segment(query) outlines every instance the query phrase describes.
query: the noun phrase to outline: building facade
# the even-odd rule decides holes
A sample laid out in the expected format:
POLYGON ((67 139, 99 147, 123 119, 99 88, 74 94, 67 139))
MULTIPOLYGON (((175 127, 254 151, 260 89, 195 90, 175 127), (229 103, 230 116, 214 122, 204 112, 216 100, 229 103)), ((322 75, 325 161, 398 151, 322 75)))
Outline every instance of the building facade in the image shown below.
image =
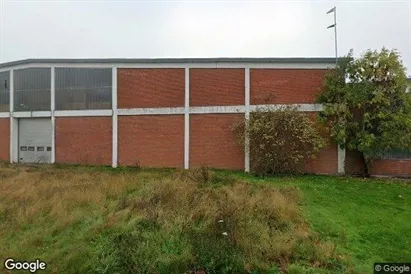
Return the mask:
MULTIPOLYGON (((332 69, 335 64, 335 58, 213 58, 207 59, 32 59, 0 64, 0 159, 12 162, 33 163, 64 163, 121 166, 137 166, 190 168, 205 165, 209 167, 249 171, 248 147, 239 147, 231 130, 232 125, 262 106, 280 107, 286 105, 295 105, 301 111, 313 117, 321 109, 321 105, 315 104, 315 97, 322 82, 327 69, 332 69)), ((356 154, 340 149, 328 137, 329 143, 306 167, 307 172, 325 174, 357 173, 361 165, 356 154)), ((381 159, 371 171, 378 175, 411 175, 411 161, 408 156, 403 159, 381 159)))

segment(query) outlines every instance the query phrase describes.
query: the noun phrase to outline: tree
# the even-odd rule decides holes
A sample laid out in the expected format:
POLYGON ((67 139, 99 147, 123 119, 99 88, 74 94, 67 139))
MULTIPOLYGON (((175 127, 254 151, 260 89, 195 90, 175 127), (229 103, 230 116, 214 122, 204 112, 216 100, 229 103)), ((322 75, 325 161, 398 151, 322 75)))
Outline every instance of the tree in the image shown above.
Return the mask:
POLYGON ((406 150, 411 149, 411 94, 406 92, 406 79, 405 68, 401 62, 399 52, 384 48, 380 51, 367 51, 358 59, 353 58, 352 49, 346 57, 340 59, 336 69, 328 72, 325 77, 324 84, 317 98, 318 103, 323 104, 324 108, 320 115, 320 119, 330 127, 332 139, 342 147, 359 151, 363 158, 365 165, 364 175, 369 176, 369 169, 373 161, 384 154, 388 150, 395 149, 406 150))

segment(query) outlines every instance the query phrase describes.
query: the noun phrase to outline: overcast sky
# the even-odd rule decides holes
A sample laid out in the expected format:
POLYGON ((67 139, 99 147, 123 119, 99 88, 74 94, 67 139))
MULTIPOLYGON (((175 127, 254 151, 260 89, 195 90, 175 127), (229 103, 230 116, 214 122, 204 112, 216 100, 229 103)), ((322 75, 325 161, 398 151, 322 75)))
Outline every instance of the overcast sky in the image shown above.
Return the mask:
POLYGON ((34 1, 0 0, 0 62, 5 62, 28 58, 112 58, 117 57, 132 58, 165 57, 333 57, 335 53, 334 48, 334 30, 325 28, 334 22, 332 14, 326 15, 327 10, 337 5, 338 45, 338 55, 345 55, 352 47, 356 56, 368 48, 379 49, 384 46, 399 50, 409 75, 411 75, 411 0, 393 1, 293 1, 204 1, 34 1))

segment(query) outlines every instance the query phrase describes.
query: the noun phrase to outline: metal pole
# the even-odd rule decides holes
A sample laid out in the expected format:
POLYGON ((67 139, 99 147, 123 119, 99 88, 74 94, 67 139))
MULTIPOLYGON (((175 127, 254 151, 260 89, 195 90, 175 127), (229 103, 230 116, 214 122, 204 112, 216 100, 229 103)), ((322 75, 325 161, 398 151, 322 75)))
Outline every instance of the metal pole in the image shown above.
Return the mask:
MULTIPOLYGON (((338 161, 338 173, 343 175, 344 173, 345 175, 345 160, 346 156, 345 145, 343 149, 338 145, 337 153, 338 161)), ((334 23, 335 43, 335 55, 336 61, 335 59, 336 65, 336 71, 338 68, 338 57, 337 38, 337 15, 336 5, 334 8, 334 23)), ((344 142, 345 144, 345 139, 344 142)))
POLYGON ((338 62, 338 57, 337 42, 337 21, 336 16, 337 10, 336 12, 336 7, 334 7, 334 20, 335 28, 334 26, 335 34, 335 47, 336 63, 336 67, 338 62))

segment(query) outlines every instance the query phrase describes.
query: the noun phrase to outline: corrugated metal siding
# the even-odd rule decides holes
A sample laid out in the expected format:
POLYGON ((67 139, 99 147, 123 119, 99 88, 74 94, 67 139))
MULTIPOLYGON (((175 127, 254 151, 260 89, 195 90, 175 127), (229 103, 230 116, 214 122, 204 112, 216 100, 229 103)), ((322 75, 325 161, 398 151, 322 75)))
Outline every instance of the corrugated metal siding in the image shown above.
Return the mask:
POLYGON ((112 99, 112 73, 111 69, 79 68, 56 68, 55 74, 56 110, 74 110, 97 109, 111 109, 112 99))
POLYGON ((6 72, 0 72, 0 112, 7 112, 11 109, 9 109, 10 95, 10 72, 8 71, 4 71, 6 72))
POLYGON ((50 100, 51 92, 50 94, 51 80, 51 68, 29 68, 25 69, 15 70, 14 75, 14 111, 43 111, 50 110, 50 100))

